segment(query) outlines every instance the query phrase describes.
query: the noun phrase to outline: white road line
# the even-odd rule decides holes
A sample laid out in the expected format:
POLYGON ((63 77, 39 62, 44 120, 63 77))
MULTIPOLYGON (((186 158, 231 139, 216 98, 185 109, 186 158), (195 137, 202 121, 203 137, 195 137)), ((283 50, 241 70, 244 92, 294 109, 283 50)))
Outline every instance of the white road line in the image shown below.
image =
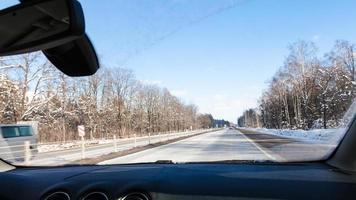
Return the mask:
POLYGON ((271 160, 274 161, 281 161, 285 160, 283 159, 279 156, 278 157, 271 154, 266 151, 256 143, 252 140, 249 138, 244 134, 237 130, 236 131, 243 136, 246 140, 252 144, 267 157, 271 160))

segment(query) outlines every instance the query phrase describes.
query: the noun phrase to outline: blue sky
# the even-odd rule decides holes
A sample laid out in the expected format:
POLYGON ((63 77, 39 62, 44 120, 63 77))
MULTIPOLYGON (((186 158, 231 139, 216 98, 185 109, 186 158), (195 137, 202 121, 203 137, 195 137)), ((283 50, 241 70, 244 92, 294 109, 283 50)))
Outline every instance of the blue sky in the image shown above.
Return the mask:
POLYGON ((283 63, 284 58, 288 55, 287 45, 299 40, 313 41, 318 46, 320 55, 330 50, 336 39, 345 39, 352 42, 356 42, 356 1, 299 0, 295 1, 270 0, 266 1, 258 0, 157 0, 110 0, 81 0, 86 15, 87 32, 94 43, 103 65, 109 67, 125 67, 133 70, 138 78, 144 82, 157 84, 162 87, 166 87, 174 94, 180 97, 184 102, 197 104, 201 113, 211 113, 216 118, 222 118, 235 122, 237 117, 247 108, 255 107, 259 98, 273 75, 283 63))

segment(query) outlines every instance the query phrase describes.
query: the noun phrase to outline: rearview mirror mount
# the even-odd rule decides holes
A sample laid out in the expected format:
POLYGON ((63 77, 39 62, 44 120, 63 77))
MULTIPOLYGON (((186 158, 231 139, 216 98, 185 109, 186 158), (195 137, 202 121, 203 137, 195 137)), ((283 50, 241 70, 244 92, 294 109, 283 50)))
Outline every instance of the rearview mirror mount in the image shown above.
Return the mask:
POLYGON ((0 11, 0 56, 5 56, 31 52, 41 50, 49 49, 72 41, 81 37, 85 34, 85 22, 82 8, 79 2, 75 0, 32 0, 30 1, 23 1, 23 3, 10 7, 0 11))

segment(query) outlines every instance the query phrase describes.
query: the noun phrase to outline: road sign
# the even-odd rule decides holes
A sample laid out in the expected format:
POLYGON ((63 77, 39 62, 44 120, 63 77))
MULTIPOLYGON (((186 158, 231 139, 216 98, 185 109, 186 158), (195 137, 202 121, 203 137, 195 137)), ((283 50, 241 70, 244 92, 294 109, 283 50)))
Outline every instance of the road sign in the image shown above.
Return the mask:
POLYGON ((84 137, 85 135, 85 127, 83 125, 79 125, 78 128, 78 133, 80 137, 84 137))

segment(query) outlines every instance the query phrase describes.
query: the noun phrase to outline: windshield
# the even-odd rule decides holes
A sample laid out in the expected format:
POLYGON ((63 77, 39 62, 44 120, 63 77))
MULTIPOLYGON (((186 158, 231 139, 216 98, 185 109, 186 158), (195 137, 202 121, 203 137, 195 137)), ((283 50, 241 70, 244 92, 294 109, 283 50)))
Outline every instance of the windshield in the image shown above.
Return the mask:
MULTIPOLYGON (((173 0, 139 1, 135 0, 99 1, 81 1, 86 21, 86 31, 96 49, 101 65, 100 70, 93 76, 75 78, 66 76, 54 67, 40 52, 0 58, 0 158, 16 165, 20 165, 113 164, 151 162, 202 162, 247 161, 298 162, 323 160, 328 157, 339 144, 355 114, 355 104, 356 30, 354 25, 356 1, 305 1, 199 0, 195 1, 173 0)), ((4 8, 17 3, 16 1, 0 1, 0 7, 4 8)))

